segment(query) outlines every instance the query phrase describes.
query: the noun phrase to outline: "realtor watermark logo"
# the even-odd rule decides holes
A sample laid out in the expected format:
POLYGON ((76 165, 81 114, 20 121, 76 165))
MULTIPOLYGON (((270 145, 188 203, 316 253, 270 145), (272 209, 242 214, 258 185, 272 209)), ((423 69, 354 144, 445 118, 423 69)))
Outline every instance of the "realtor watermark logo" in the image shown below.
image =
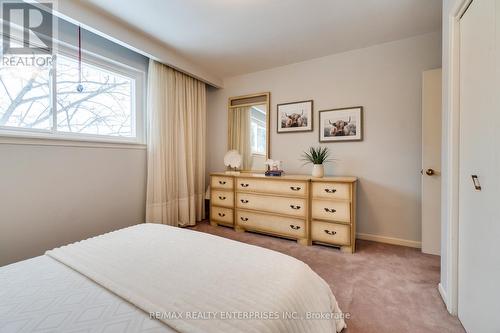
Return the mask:
POLYGON ((205 311, 171 311, 161 312, 149 312, 150 319, 167 320, 260 320, 258 321, 267 320, 338 320, 342 319, 346 320, 350 320, 352 317, 349 312, 342 313, 330 312, 307 312, 301 313, 293 311, 280 312, 272 311, 205 311))
POLYGON ((2 66, 45 66, 50 65, 54 51, 53 46, 54 30, 54 18, 52 14, 53 5, 52 2, 44 2, 32 3, 21 1, 1 0, 1 13, 2 23, 1 27, 2 45, 2 66))

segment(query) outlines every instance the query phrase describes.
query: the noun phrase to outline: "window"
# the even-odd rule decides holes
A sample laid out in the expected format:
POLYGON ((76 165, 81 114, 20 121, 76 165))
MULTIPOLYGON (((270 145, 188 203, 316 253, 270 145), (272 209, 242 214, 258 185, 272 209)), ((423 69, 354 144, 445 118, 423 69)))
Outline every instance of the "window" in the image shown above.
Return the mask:
POLYGON ((135 127, 133 114, 132 95, 134 88, 132 79, 88 64, 82 64, 82 84, 84 89, 81 93, 77 92, 78 80, 78 61, 60 55, 57 60, 57 130, 65 132, 115 136, 131 137, 135 136, 135 127))
POLYGON ((78 92, 79 74, 77 59, 69 55, 75 51, 58 52, 50 68, 31 66, 0 66, 0 132, 12 134, 21 133, 40 136, 67 139, 90 139, 135 142, 143 142, 142 120, 143 98, 143 73, 99 57, 86 54, 82 63, 81 76, 83 91, 78 92))
POLYGON ((262 155, 266 155, 266 113, 258 107, 253 106, 250 113, 251 125, 251 146, 252 154, 262 155))
POLYGON ((32 129, 46 131, 50 131, 52 126, 50 88, 49 83, 50 72, 48 68, 40 68, 33 66, 18 66, 14 67, 0 66, 0 126, 24 129, 32 129))

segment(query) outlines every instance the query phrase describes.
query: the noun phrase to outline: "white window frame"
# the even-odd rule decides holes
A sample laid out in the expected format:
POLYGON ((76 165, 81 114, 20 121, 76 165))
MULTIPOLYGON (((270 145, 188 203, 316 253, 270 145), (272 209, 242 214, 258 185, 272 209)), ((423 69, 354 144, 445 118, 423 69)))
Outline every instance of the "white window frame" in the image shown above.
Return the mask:
MULTIPOLYGON (((34 139, 28 143, 37 143, 38 139, 40 144, 52 144, 59 145, 63 142, 100 143, 107 144, 114 143, 121 144, 146 145, 146 91, 145 72, 124 64, 86 50, 82 50, 82 63, 86 63, 132 79, 133 83, 132 91, 136 93, 131 96, 133 112, 132 116, 134 121, 132 125, 135 132, 135 137, 128 137, 67 132, 57 131, 56 122, 56 112, 52 111, 53 121, 52 129, 48 130, 0 126, 0 142, 9 143, 21 143, 26 142, 26 139, 34 139), (21 141, 17 142, 18 137, 21 141)), ((59 54, 77 61, 77 48, 62 41, 54 42, 56 58, 59 54)), ((56 78, 57 65, 52 67, 51 79, 52 83, 50 89, 58 88, 55 82, 56 78)), ((52 93, 51 107, 57 106, 57 93, 52 93)))

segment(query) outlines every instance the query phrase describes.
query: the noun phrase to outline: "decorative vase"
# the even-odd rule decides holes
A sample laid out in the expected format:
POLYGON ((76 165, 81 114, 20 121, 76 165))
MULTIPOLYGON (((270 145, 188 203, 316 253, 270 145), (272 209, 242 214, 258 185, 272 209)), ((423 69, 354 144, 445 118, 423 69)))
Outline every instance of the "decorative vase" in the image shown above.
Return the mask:
POLYGON ((312 176, 318 178, 320 178, 324 176, 324 165, 322 164, 314 164, 313 167, 312 172, 312 176))

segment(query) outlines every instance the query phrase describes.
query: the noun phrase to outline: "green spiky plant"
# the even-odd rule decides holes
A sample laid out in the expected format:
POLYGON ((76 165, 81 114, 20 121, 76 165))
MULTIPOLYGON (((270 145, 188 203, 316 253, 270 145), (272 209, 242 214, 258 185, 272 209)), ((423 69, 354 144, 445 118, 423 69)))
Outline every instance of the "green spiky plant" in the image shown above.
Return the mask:
POLYGON ((334 160, 330 158, 330 153, 328 148, 326 147, 310 147, 309 150, 304 152, 302 156, 302 161, 303 159, 305 165, 310 163, 315 164, 323 164, 330 161, 334 160))

